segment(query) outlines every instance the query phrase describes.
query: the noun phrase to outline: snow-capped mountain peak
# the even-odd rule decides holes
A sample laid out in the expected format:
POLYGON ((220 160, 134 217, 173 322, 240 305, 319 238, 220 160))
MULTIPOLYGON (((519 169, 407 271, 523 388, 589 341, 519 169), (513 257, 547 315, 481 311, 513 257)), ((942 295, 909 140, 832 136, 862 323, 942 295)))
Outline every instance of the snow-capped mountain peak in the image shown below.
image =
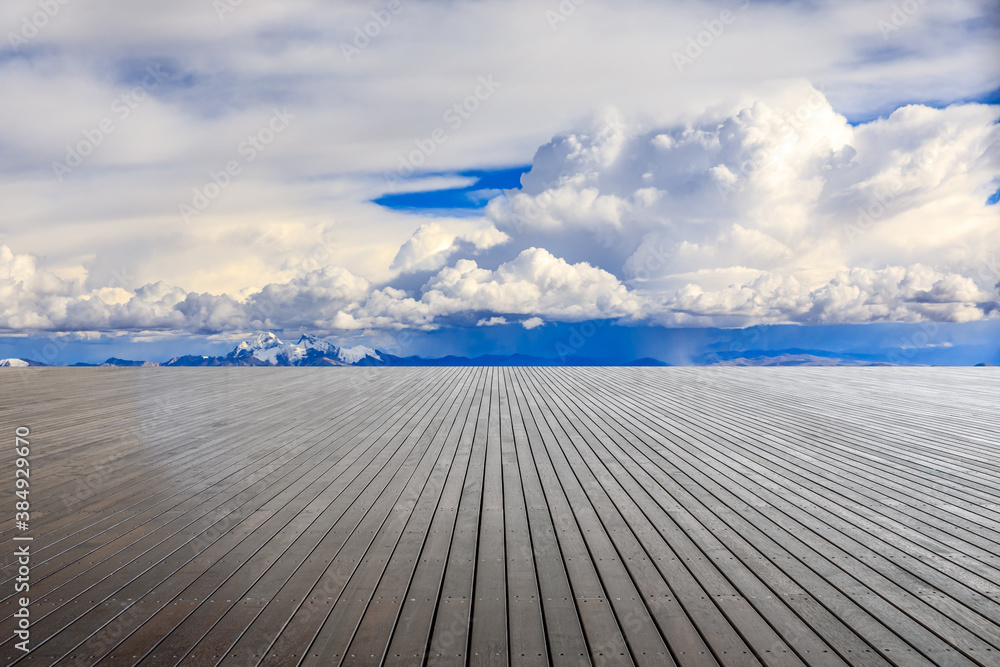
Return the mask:
POLYGON ((270 364, 277 364, 278 358, 286 346, 276 335, 270 332, 262 332, 255 338, 242 341, 230 355, 233 358, 243 358, 251 356, 262 362, 270 364))
POLYGON ((228 355, 220 357, 200 357, 190 356, 176 357, 163 365, 170 366, 177 365, 206 366, 336 366, 359 365, 388 365, 395 358, 363 345, 359 345, 349 348, 341 348, 312 334, 302 334, 297 343, 285 343, 274 333, 264 332, 240 342, 228 355))
POLYGON ((312 349, 325 353, 334 353, 337 351, 337 347, 311 334, 303 334, 296 345, 307 350, 312 349))
POLYGON ((274 334, 270 332, 264 332, 259 334, 255 338, 242 341, 234 351, 235 355, 246 351, 252 353, 259 350, 264 350, 283 345, 285 344, 274 334))
POLYGON ((337 358, 348 364, 355 364, 366 357, 371 357, 378 361, 382 360, 376 350, 366 346, 360 345, 349 348, 340 348, 337 354, 337 358))

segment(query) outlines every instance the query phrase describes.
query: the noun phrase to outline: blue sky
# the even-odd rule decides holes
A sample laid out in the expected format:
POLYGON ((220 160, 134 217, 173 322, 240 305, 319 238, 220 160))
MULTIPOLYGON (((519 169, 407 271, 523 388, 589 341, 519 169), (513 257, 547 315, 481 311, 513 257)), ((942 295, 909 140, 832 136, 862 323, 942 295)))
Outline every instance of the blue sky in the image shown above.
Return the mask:
POLYGON ((429 354, 545 353, 575 326, 600 321, 601 349, 688 363, 704 361, 717 343, 767 328, 778 349, 818 349, 887 356, 909 348, 921 363, 970 363, 995 359, 1000 315, 1000 99, 1000 24, 994 3, 768 2, 759 1, 582 3, 493 0, 455 5, 428 1, 258 4, 185 1, 152 7, 111 0, 99 17, 72 2, 35 26, 36 2, 16 0, 0 8, 0 84, 18 103, 0 107, 0 357, 39 354, 56 364, 118 356, 162 360, 181 353, 216 353, 261 330, 316 333, 333 341, 387 347, 405 337, 409 353, 429 354))
POLYGON ((372 201, 377 204, 394 210, 416 212, 439 212, 454 215, 459 211, 481 209, 485 207, 490 199, 504 190, 520 189, 520 177, 530 170, 531 164, 518 167, 489 170, 479 170, 465 171, 453 174, 428 174, 424 176, 455 176, 463 178, 476 179, 471 184, 461 187, 403 193, 386 193, 372 201))

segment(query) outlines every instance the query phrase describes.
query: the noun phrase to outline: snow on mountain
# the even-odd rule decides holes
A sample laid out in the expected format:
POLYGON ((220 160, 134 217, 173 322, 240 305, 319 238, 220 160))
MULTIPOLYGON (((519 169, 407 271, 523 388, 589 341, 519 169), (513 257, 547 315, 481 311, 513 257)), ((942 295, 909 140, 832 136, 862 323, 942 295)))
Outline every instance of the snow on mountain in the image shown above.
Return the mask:
POLYGON ((283 345, 281 346, 276 346, 254 350, 251 354, 254 358, 272 365, 278 365, 279 357, 287 351, 283 345))
POLYGON ((370 357, 378 361, 383 361, 375 349, 361 345, 348 348, 340 348, 337 354, 337 358, 348 364, 355 364, 366 357, 370 357))
MULTIPOLYGON (((286 366, 350 365, 339 357, 340 349, 336 346, 311 334, 303 334, 297 343, 285 343, 272 332, 263 332, 255 337, 241 342, 230 354, 217 358, 211 365, 261 365, 286 366)), ((193 362, 185 357, 170 361, 170 365, 189 365, 193 362)), ((365 347, 366 351, 352 355, 361 358, 374 355, 374 351, 365 347)))
POLYGON ((286 351, 284 343, 274 334, 270 332, 263 332, 254 339, 241 342, 227 357, 236 360, 252 357, 262 362, 273 365, 277 365, 279 355, 286 351))
POLYGON ((307 349, 314 349, 324 353, 336 353, 337 347, 311 334, 303 334, 297 344, 297 346, 307 349))
POLYGON ((29 362, 22 359, 16 358, 8 358, 0 360, 0 367, 26 367, 30 366, 29 362))

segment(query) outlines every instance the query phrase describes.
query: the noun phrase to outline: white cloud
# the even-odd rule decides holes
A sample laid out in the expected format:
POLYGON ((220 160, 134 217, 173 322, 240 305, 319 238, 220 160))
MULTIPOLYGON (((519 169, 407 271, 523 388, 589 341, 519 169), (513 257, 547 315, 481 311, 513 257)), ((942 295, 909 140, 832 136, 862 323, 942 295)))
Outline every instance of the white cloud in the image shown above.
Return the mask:
POLYGON ((890 267, 879 270, 857 268, 841 272, 820 286, 810 287, 787 273, 761 273, 756 279, 724 288, 707 291, 692 283, 677 291, 664 305, 664 310, 654 316, 654 320, 667 325, 740 326, 761 323, 839 324, 848 323, 942 321, 947 322, 970 322, 997 316, 1000 300, 996 292, 991 293, 978 287, 972 278, 951 273, 946 274, 922 265, 908 267, 890 267))
MULTIPOLYGON (((108 0, 99 18, 70 4, 24 45, 0 58, 0 89, 17 91, 18 104, 0 107, 0 165, 8 242, 20 252, 44 256, 48 268, 96 274, 125 266, 140 284, 162 281, 202 292, 237 294, 291 278, 280 269, 287 259, 310 252, 315 237, 335 228, 341 250, 332 262, 376 282, 390 278, 393 256, 413 231, 413 219, 368 203, 386 191, 385 175, 440 127, 448 133, 421 167, 426 177, 399 185, 406 190, 454 186, 471 180, 447 175, 464 169, 521 164, 546 140, 609 105, 621 110, 621 121, 597 144, 582 142, 573 162, 577 173, 605 169, 637 118, 664 126, 740 95, 763 99, 778 95, 788 79, 821 82, 837 109, 854 115, 890 110, 907 99, 966 99, 992 90, 999 75, 992 4, 981 0, 926 4, 886 39, 878 25, 892 7, 860 0, 832 3, 751 3, 691 67, 677 73, 672 56, 718 15, 718 8, 687 2, 585 3, 553 31, 542 6, 527 0, 448 3, 414 0, 356 57, 346 60, 340 46, 371 18, 371 3, 347 0, 333 4, 308 0, 279 6, 243 2, 220 21, 210 2, 187 0, 139 7, 123 0, 108 0), (190 227, 181 227, 177 207, 239 155, 237 146, 267 123, 275 106, 295 114, 290 126, 235 178, 190 227), (106 117, 116 124, 79 168, 59 183, 50 169, 106 117), (444 112, 473 92, 479 76, 492 74, 503 86, 453 132, 443 118, 444 112), (122 119, 112 106, 143 80, 148 66, 160 66, 168 76, 122 119)), ((612 238, 642 209, 656 209, 657 185, 618 194, 592 183, 548 192, 550 214, 590 213, 589 225, 612 238)), ((33 0, 17 0, 0 6, 0 34, 17 33, 38 8, 33 0)), ((582 260, 551 244, 539 244, 574 262, 582 260)), ((785 207, 775 223, 796 211, 785 207)))
POLYGON ((280 285, 270 285, 247 301, 251 322, 260 327, 303 327, 323 331, 413 327, 425 329, 436 328, 453 317, 472 312, 491 312, 500 314, 477 320, 477 327, 507 324, 507 315, 543 316, 568 321, 601 318, 641 319, 647 304, 608 272, 584 263, 570 264, 543 249, 529 248, 494 270, 480 268, 474 260, 462 259, 438 272, 415 295, 390 287, 376 289, 341 270, 337 270, 331 296, 330 276, 314 274, 280 285), (268 308, 272 312, 266 320, 254 315, 268 308))
POLYGON ((130 292, 121 288, 103 288, 86 291, 78 281, 63 280, 51 272, 37 269, 35 257, 14 254, 6 245, 0 245, 0 328, 11 330, 52 330, 75 331, 168 329, 177 331, 212 332, 246 328, 247 322, 244 305, 225 295, 189 293, 161 282, 143 286, 130 292))
POLYGON ((932 320, 963 321, 996 316, 996 271, 983 270, 1000 247, 996 208, 984 202, 996 188, 1000 159, 999 108, 973 104, 939 108, 905 106, 884 119, 852 127, 815 89, 793 85, 770 99, 700 115, 686 124, 653 129, 625 125, 613 114, 606 115, 589 131, 559 136, 539 150, 522 189, 492 200, 487 216, 512 237, 511 246, 539 245, 617 273, 636 298, 661 304, 662 312, 653 318, 664 323, 738 326, 759 322, 799 321, 821 323, 932 320), (935 275, 923 293, 891 281, 899 270, 910 280, 935 275))
POLYGON ((495 271, 478 267, 474 260, 461 259, 452 267, 444 268, 424 286, 421 300, 433 313, 442 315, 474 310, 513 314, 541 314, 569 321, 595 318, 640 317, 645 304, 610 273, 584 263, 570 264, 543 249, 527 248, 512 261, 501 264, 495 271))
POLYGON ((525 329, 530 330, 544 325, 544 321, 538 317, 532 317, 525 320, 521 323, 525 329))
POLYGON ((347 314, 369 298, 371 286, 368 281, 340 267, 322 267, 282 284, 273 283, 247 298, 246 307, 250 321, 259 329, 298 327, 308 329, 355 328, 355 324, 347 314))
MULTIPOLYGON (((550 319, 667 317, 675 322, 740 323, 756 318, 837 321, 884 317, 974 318, 996 316, 988 253, 1000 248, 995 211, 982 205, 998 184, 996 106, 908 107, 872 124, 850 125, 841 114, 871 116, 915 99, 956 100, 984 95, 999 77, 994 7, 982 0, 927 4, 888 35, 878 26, 892 8, 860 0, 832 3, 751 3, 692 65, 677 73, 673 57, 719 10, 690 2, 585 3, 553 29, 542 6, 524 0, 465 3, 407 2, 388 28, 348 62, 340 46, 371 18, 366 2, 241 4, 221 20, 209 4, 188 0, 144 6, 110 0, 99 17, 68 3, 38 35, 0 57, 0 87, 17 91, 18 103, 0 108, 0 185, 8 256, 0 261, 15 278, 0 278, 0 325, 10 330, 102 328, 213 330, 271 325, 349 330, 435 326, 468 311, 489 320, 490 311, 550 319), (422 220, 371 203, 387 191, 385 176, 416 150, 425 155, 419 176, 395 185, 401 192, 470 185, 469 170, 523 164, 539 145, 523 191, 493 200, 484 218, 422 220), (860 276, 893 270, 937 277, 919 291, 900 290, 896 307, 877 303, 860 276), (236 158, 243 169, 191 223, 183 223, 177 210, 236 158), (58 180, 50 169, 106 118, 115 124, 75 171, 58 180), (294 115, 289 127, 249 163, 238 148, 265 126, 277 107, 294 115), (455 129, 443 117, 488 74, 502 85, 455 129), (168 75, 122 118, 113 105, 143 80, 150 65, 168 75), (587 131, 568 131, 595 114, 600 119, 587 131), (807 82, 822 83, 825 96, 816 96, 807 82), (438 127, 444 140, 426 144, 438 127), (778 308, 754 305, 773 297, 778 308)), ((0 6, 0 34, 19 31, 38 3, 22 0, 0 6)))
POLYGON ((403 272, 436 270, 444 266, 448 259, 466 243, 476 250, 485 250, 508 241, 510 237, 488 224, 484 225, 481 220, 467 221, 455 220, 430 222, 422 225, 414 232, 413 236, 402 245, 392 263, 391 268, 403 272))

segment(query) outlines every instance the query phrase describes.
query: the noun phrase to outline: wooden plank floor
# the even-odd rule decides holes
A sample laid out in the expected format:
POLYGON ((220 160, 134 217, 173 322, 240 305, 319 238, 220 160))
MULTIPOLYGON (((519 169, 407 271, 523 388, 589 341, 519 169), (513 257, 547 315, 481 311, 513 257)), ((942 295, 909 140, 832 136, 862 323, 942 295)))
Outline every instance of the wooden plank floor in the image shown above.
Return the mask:
POLYGON ((0 508, 0 663, 24 665, 782 665, 1000 665, 1000 373, 991 368, 142 368, 138 369, 0 369, 0 423, 10 446, 2 461, 9 489, 0 508), (14 524, 14 431, 20 425, 31 429, 31 653, 16 650, 14 524))

